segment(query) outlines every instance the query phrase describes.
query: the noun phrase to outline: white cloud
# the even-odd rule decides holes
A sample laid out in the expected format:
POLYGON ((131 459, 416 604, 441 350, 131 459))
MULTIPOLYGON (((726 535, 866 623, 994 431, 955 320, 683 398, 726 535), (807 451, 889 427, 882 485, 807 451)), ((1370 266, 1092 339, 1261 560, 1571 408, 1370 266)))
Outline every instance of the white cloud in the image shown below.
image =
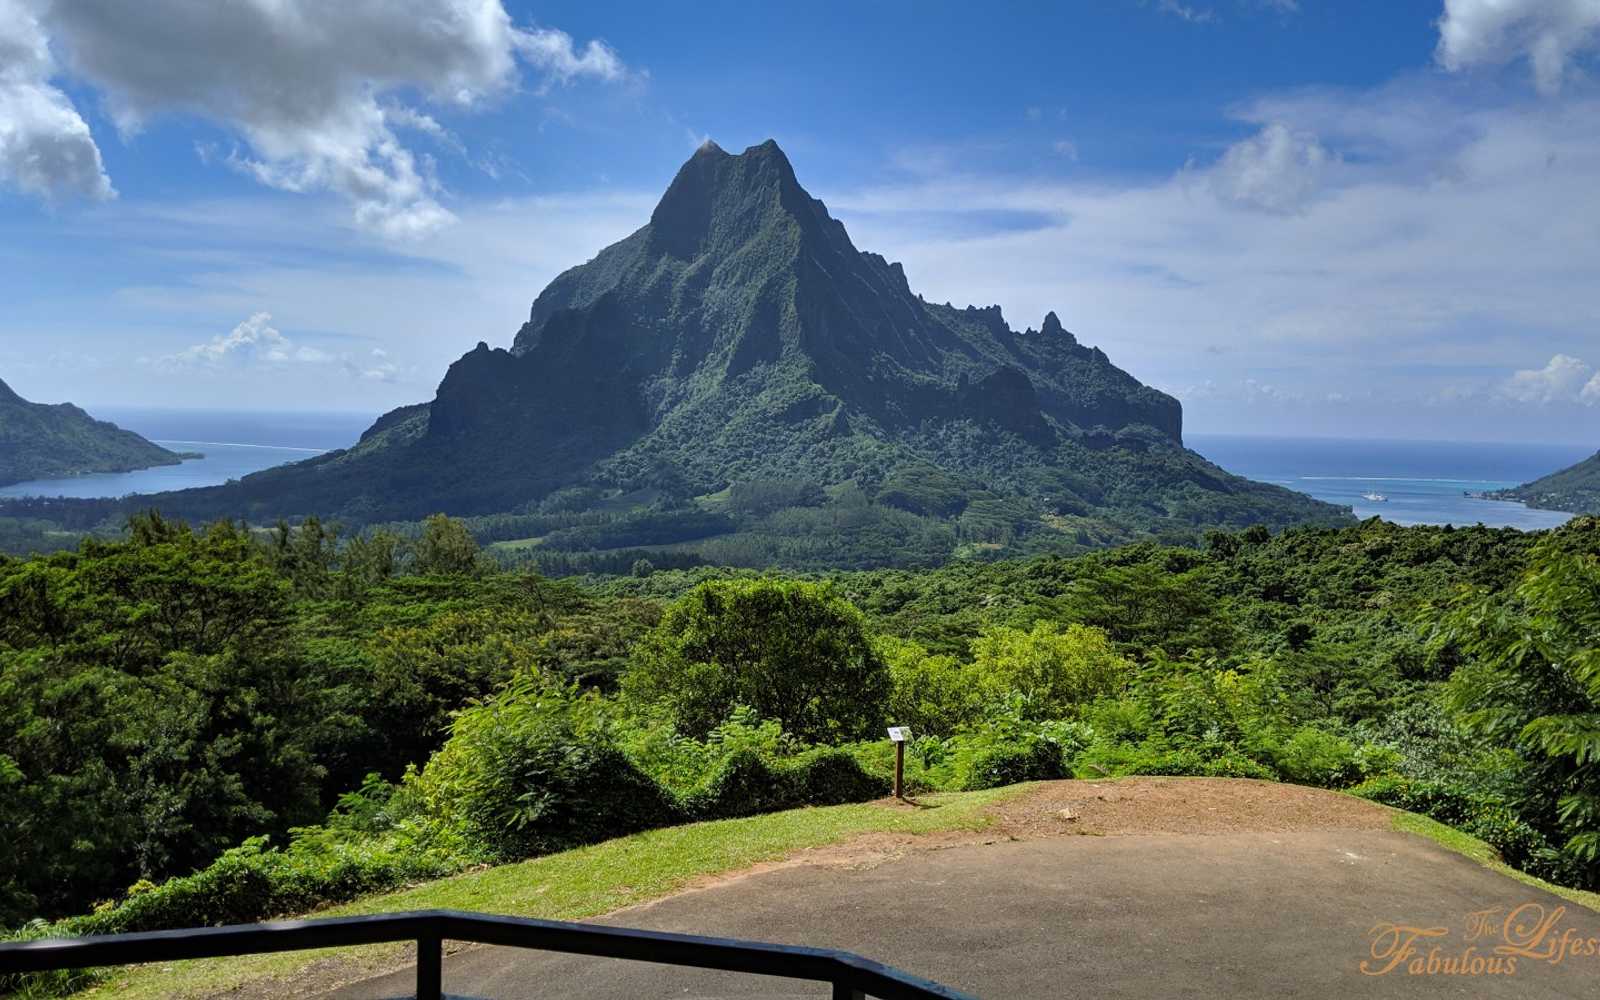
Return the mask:
POLYGON ((156 360, 155 366, 164 370, 176 371, 200 367, 217 367, 225 363, 248 364, 254 362, 281 364, 293 361, 306 362, 320 362, 327 359, 325 354, 313 348, 297 348, 276 329, 270 326, 271 316, 268 312, 257 312, 233 328, 229 333, 156 360))
MULTIPOLYGON (((1271 405, 1290 405, 1306 403, 1307 397, 1303 392, 1266 382, 1252 376, 1220 383, 1213 379, 1181 387, 1163 387, 1165 391, 1185 403, 1202 402, 1221 402, 1248 406, 1271 405)), ((1330 399, 1340 394, 1329 394, 1330 399)))
POLYGON ((550 28, 540 28, 529 31, 517 31, 513 39, 516 49, 534 66, 547 74, 551 80, 565 84, 577 78, 588 77, 604 81, 618 81, 627 77, 627 69, 617 53, 602 41, 591 40, 580 51, 571 36, 562 31, 550 28))
POLYGON ((516 87, 518 55, 548 80, 564 83, 580 78, 617 81, 627 73, 616 53, 598 41, 577 49, 569 36, 552 29, 516 29, 500 0, 286 0, 222 3, 205 0, 147 0, 141 3, 55 3, 44 8, 43 27, 64 52, 72 73, 99 88, 120 131, 131 137, 150 119, 167 114, 198 114, 238 134, 247 146, 225 160, 265 185, 294 192, 333 191, 351 202, 357 225, 390 238, 428 235, 453 221, 428 162, 401 142, 395 129, 420 131, 454 148, 460 145, 432 115, 407 102, 411 94, 442 108, 469 109, 516 87))
MULTIPOLYGON (((1033 325, 1052 308, 1083 341, 1103 346, 1114 362, 1148 382, 1182 387, 1212 379, 1220 388, 1191 408, 1192 426, 1252 433, 1425 433, 1454 438, 1534 434, 1537 415, 1462 403, 1421 415, 1421 402, 1450 383, 1496 384, 1528 356, 1587 355, 1600 298, 1592 260, 1600 260, 1600 204, 1592 195, 1600 167, 1600 101, 1569 94, 1555 100, 1464 94, 1456 81, 1421 75, 1375 89, 1295 91, 1237 109, 1241 118, 1264 130, 1275 123, 1328 149, 1320 184, 1291 215, 1247 211, 1216 195, 1209 168, 1191 168, 1153 179, 1111 181, 1102 175, 1027 182, 949 170, 899 186, 816 193, 842 217, 856 243, 904 262, 912 287, 934 302, 1000 303, 1014 326, 1033 325), (1330 390, 1372 392, 1371 407, 1306 405, 1304 421, 1262 428, 1238 402, 1246 376, 1318 401, 1330 390), (1031 220, 1027 226, 983 224, 984 217, 1031 220)), ((1600 433, 1600 425, 1560 428, 1563 437, 1600 433)), ((1297 203, 1281 196, 1265 200, 1281 207, 1297 203)))
POLYGON ((341 370, 351 378, 362 381, 393 384, 399 380, 400 368, 383 348, 373 348, 362 358, 346 352, 336 353, 306 345, 297 345, 271 325, 272 314, 262 311, 253 314, 226 334, 166 356, 140 361, 161 371, 175 373, 202 370, 220 371, 229 368, 251 370, 266 368, 283 369, 290 366, 316 366, 333 371, 341 370))
POLYGON ((1591 377, 1592 367, 1580 359, 1564 354, 1556 354, 1543 369, 1529 369, 1516 371, 1499 386, 1499 393, 1505 398, 1518 403, 1541 404, 1580 402, 1600 404, 1600 376, 1591 377))
POLYGON ((370 353, 370 357, 360 364, 351 363, 347 367, 354 376, 367 381, 390 383, 396 382, 399 371, 398 366, 390 360, 387 352, 380 348, 374 348, 370 353))
POLYGON ((1256 135, 1232 145, 1206 175, 1208 186, 1219 198, 1236 205, 1273 213, 1288 214, 1300 212, 1316 196, 1335 157, 1311 133, 1296 131, 1279 121, 1265 125, 1256 135))
POLYGON ((50 200, 71 196, 105 201, 116 194, 105 172, 101 155, 88 126, 64 93, 49 82, 57 71, 44 30, 32 9, 19 0, 0 0, 0 180, 30 195, 50 200))
POLYGON ((1446 0, 1444 14, 1439 23, 1440 36, 1436 56, 1441 65, 1452 71, 1503 64, 1526 57, 1532 65, 1536 86, 1547 95, 1558 93, 1573 71, 1574 60, 1600 38, 1600 3, 1595 0, 1446 0))
POLYGON ((1159 12, 1175 16, 1192 23, 1210 23, 1217 20, 1216 12, 1210 9, 1198 7, 1183 3, 1178 0, 1159 0, 1157 7, 1159 12))

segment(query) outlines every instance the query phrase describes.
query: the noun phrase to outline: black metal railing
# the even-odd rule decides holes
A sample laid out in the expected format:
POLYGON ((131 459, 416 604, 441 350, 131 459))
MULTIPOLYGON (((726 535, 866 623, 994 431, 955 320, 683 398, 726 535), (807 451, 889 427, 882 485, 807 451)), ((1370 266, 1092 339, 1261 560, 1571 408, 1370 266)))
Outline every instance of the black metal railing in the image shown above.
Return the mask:
POLYGON ((431 910, 358 917, 274 922, 193 929, 40 940, 0 944, 0 975, 408 941, 417 942, 416 991, 417 1000, 438 1000, 441 996, 441 945, 444 940, 460 941, 779 977, 830 983, 834 999, 876 997, 885 1000, 969 1000, 968 995, 845 951, 443 910, 431 910))

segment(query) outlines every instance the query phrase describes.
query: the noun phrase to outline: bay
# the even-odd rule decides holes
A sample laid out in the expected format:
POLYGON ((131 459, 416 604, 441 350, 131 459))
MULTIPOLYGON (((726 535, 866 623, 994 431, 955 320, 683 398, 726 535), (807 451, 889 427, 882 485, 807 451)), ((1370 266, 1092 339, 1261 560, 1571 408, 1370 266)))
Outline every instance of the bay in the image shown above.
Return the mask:
POLYGON ((1187 445, 1228 471, 1253 479, 1286 486, 1324 501, 1352 507, 1358 518, 1377 516, 1397 524, 1472 525, 1537 530, 1560 526, 1573 516, 1563 512, 1531 509, 1518 502, 1489 500, 1467 495, 1520 485, 1586 458, 1595 449, 1590 445, 1255 437, 1251 436, 1186 434, 1187 445), (1368 492, 1387 497, 1382 502, 1365 499, 1368 492))
POLYGON ((31 481, 0 487, 0 497, 116 497, 218 485, 264 469, 312 458, 333 449, 351 446, 374 420, 375 414, 344 412, 263 412, 102 407, 91 411, 97 417, 136 432, 172 451, 201 453, 204 457, 173 465, 122 473, 99 473, 57 479, 31 481))

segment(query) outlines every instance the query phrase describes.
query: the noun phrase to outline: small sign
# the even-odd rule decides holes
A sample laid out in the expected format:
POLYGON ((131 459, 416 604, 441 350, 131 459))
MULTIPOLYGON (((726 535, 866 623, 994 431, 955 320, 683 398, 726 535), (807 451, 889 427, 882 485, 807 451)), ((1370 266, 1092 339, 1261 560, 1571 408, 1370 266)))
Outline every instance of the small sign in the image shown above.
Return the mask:
POLYGON ((888 733, 889 737, 892 742, 900 743, 909 741, 910 735, 910 731, 909 727, 888 727, 888 733))

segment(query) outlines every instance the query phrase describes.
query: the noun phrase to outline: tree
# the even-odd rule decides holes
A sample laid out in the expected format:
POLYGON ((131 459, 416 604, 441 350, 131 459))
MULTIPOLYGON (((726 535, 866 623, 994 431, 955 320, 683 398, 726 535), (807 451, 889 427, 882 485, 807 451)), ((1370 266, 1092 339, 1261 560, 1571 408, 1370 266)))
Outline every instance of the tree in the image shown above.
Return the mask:
POLYGON ((1506 596, 1476 594, 1462 599, 1441 624, 1435 638, 1456 644, 1469 659, 1450 679, 1449 700, 1470 733, 1517 749, 1534 764, 1532 779, 1523 786, 1522 814, 1534 824, 1565 838, 1565 853, 1584 870, 1584 882, 1600 885, 1600 564, 1593 555, 1563 553, 1549 541, 1533 555, 1527 575, 1506 596))
POLYGON ((909 726, 916 735, 948 736, 965 726, 979 721, 988 709, 1006 693, 998 677, 971 663, 950 655, 930 654, 926 648, 915 642, 882 636, 875 645, 888 665, 892 680, 892 691, 888 706, 888 722, 909 726))
POLYGON ((274 529, 267 549, 270 562, 281 575, 292 581, 297 594, 314 598, 328 597, 334 568, 338 555, 338 529, 324 526, 318 517, 310 516, 298 527, 292 527, 281 518, 274 529))
POLYGON ((1029 716, 1050 719, 1073 716, 1087 702, 1120 692, 1132 677, 1132 665, 1118 653, 1103 631, 1074 623, 1062 631, 1054 623, 1039 621, 1030 632, 1008 627, 991 627, 971 643, 975 667, 1005 688, 1020 693, 1027 699, 1029 716))
POLYGON ((829 586, 795 581, 759 580, 703 583, 668 608, 660 624, 639 644, 623 687, 636 700, 666 702, 683 731, 701 738, 739 706, 748 705, 763 717, 777 719, 787 731, 807 741, 832 742, 866 738, 882 723, 891 685, 888 669, 867 638, 863 615, 829 586))
POLYGON ((126 543, 85 542, 82 551, 0 568, 0 753, 8 763, 0 769, 0 901, 22 912, 0 912, 0 924, 75 908, 119 890, 137 877, 161 878, 203 865, 223 849, 261 831, 278 832, 319 817, 322 771, 311 734, 320 720, 321 685, 314 683, 291 630, 290 583, 274 572, 263 549, 239 527, 222 522, 200 532, 148 514, 132 520, 126 543))
POLYGON ((420 538, 415 545, 411 570, 418 575, 480 575, 486 567, 478 544, 462 521, 436 513, 425 520, 420 538))
POLYGON ((398 536, 382 528, 349 538, 340 552, 340 570, 334 582, 334 595, 343 599, 359 598, 372 588, 396 575, 398 571, 403 544, 398 536))
POLYGON ((541 626, 530 616, 506 609, 477 609, 469 611, 446 611, 419 625, 386 627, 367 643, 373 666, 366 716, 384 735, 394 758, 391 768, 423 760, 438 745, 449 724, 451 713, 473 700, 486 696, 520 668, 533 668, 538 653, 534 642, 541 626))

